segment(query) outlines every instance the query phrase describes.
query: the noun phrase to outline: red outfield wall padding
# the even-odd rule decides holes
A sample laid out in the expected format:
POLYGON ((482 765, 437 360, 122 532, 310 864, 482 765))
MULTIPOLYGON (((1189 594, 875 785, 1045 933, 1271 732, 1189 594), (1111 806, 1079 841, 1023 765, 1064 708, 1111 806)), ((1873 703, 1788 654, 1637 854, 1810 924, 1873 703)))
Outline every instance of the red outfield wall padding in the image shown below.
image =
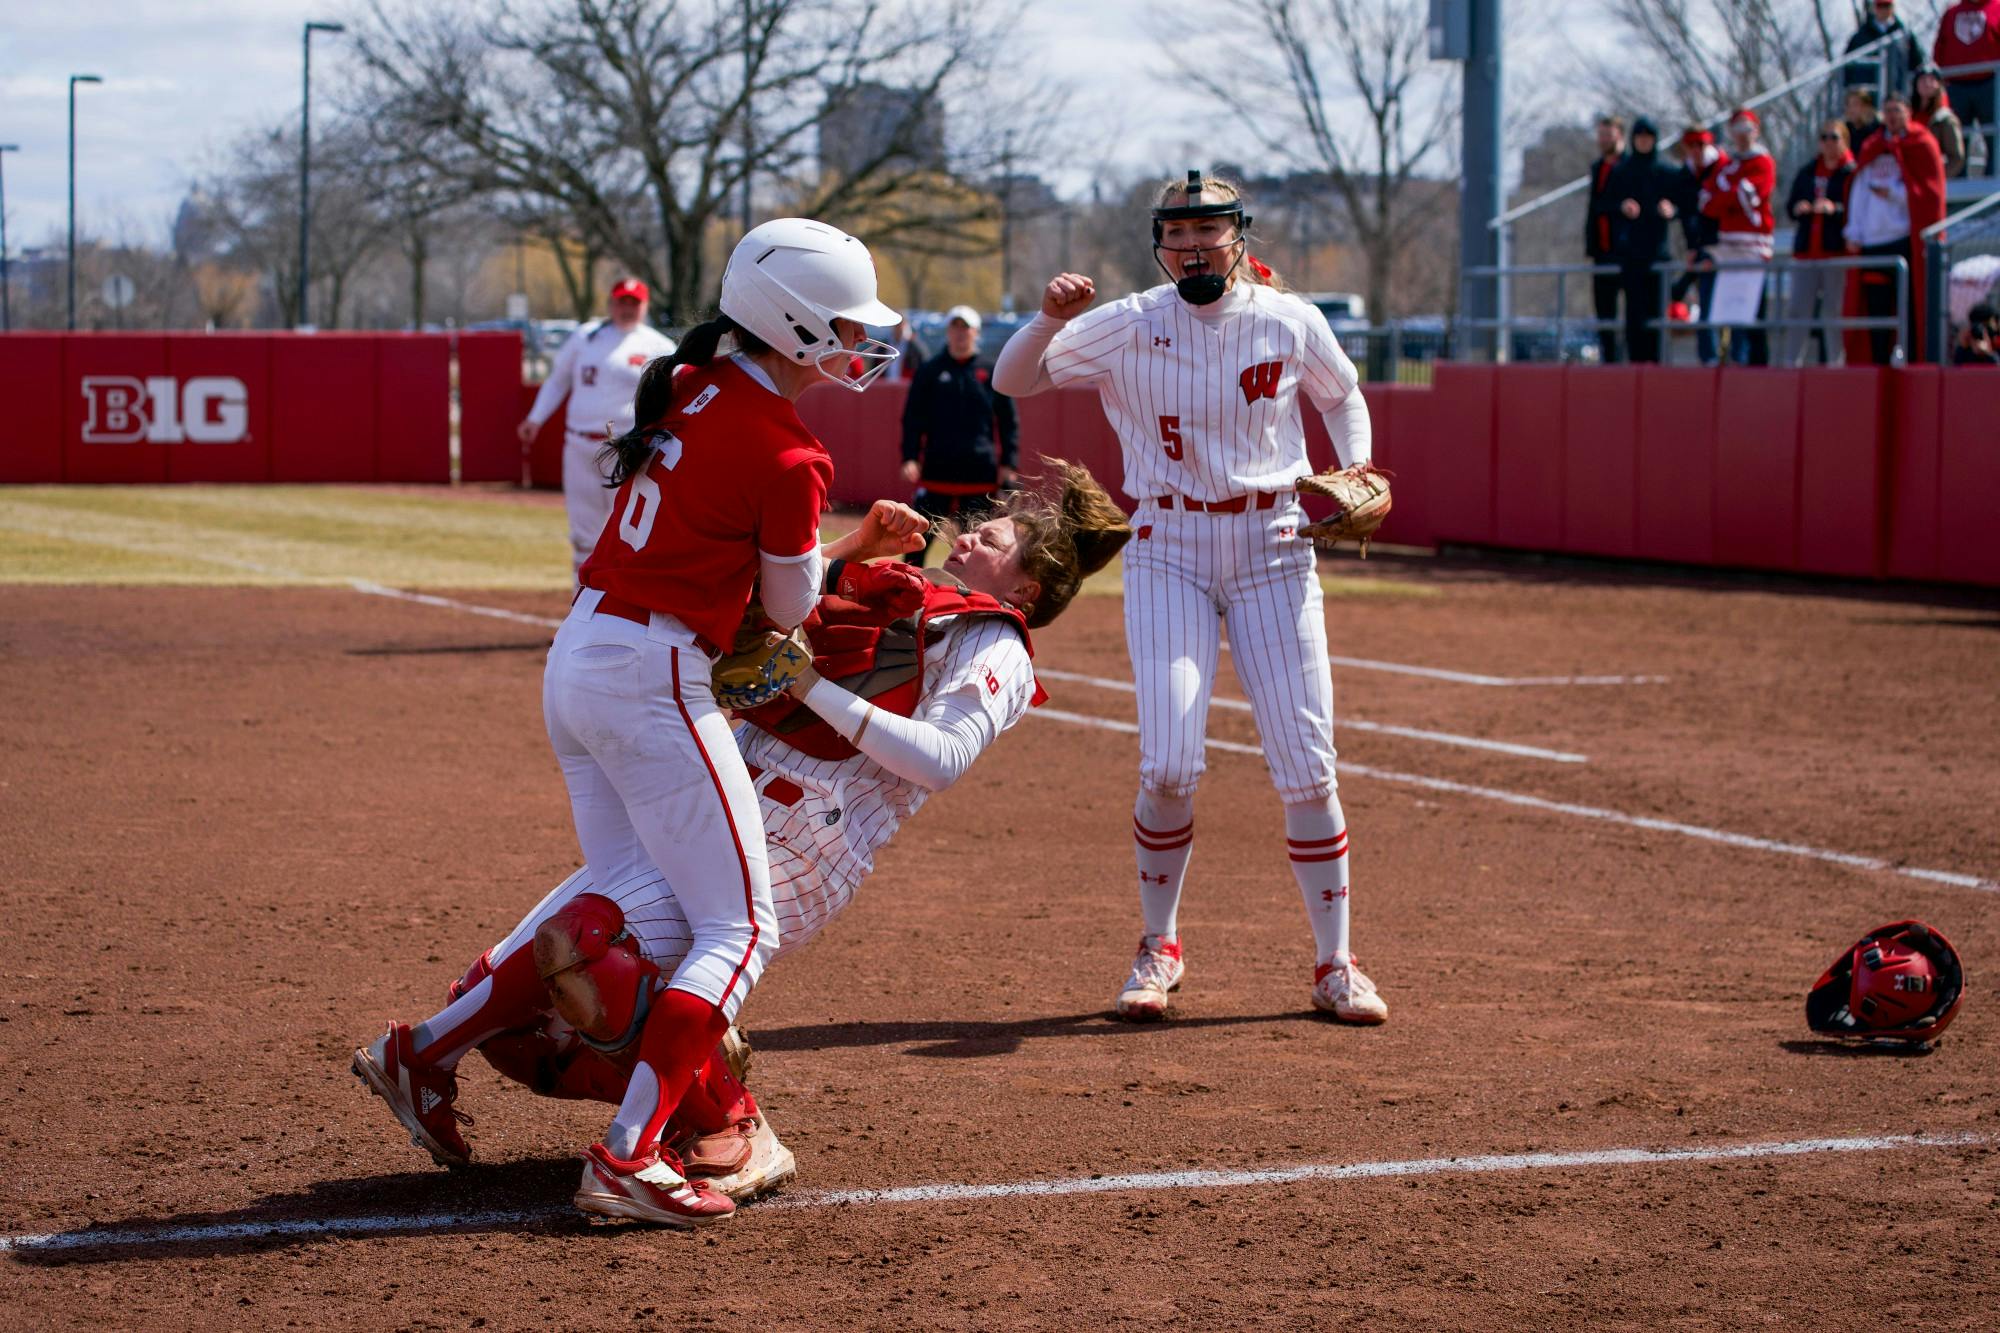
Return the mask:
POLYGON ((1889 373, 1887 390, 1890 443, 1886 467, 1887 571, 1890 577, 1928 580, 1939 577, 1939 542, 1940 415, 1944 370, 1935 366, 1910 366, 1889 373))
POLYGON ((1365 388, 1373 417, 1378 402, 1385 410, 1378 430, 1375 455, 1379 465, 1392 472, 1392 510, 1380 533, 1385 542, 1415 546, 1435 546, 1437 539, 1432 515, 1430 478, 1433 473, 1429 428, 1433 391, 1426 386, 1397 385, 1365 388))
POLYGON ((319 334, 275 340, 271 353, 272 479, 280 483, 373 480, 373 439, 376 428, 377 349, 371 337, 319 334))
POLYGON ((1770 569, 1796 568, 1798 516, 1798 439, 1800 371, 1785 369, 1724 372, 1721 377, 1716 408, 1715 541, 1717 561, 1725 565, 1770 569))
POLYGON ((523 474, 523 448, 515 433, 524 412, 515 410, 518 389, 522 384, 522 348, 520 334, 513 331, 460 333, 457 338, 460 408, 460 478, 468 482, 521 482, 523 474))
POLYGON ((60 482, 63 478, 65 379, 63 372, 63 339, 54 334, 8 334, 0 343, 0 400, 7 408, 0 416, 0 483, 14 484, 60 482))
POLYGON ((1799 515, 1797 567, 1809 572, 1878 578, 1884 565, 1883 452, 1884 426, 1883 371, 1871 368, 1810 368, 1800 372, 1802 392, 1799 426, 1799 515))
POLYGON ((900 478, 900 415, 907 395, 906 381, 882 381, 859 394, 830 385, 811 388, 796 403, 802 422, 827 445, 834 458, 835 476, 830 499, 835 506, 860 509, 878 498, 907 498, 911 488, 900 478))
POLYGON ((1939 575, 1948 580, 2000 585, 2000 374, 1972 368, 1943 373, 1939 446, 1939 575))
POLYGON ((450 482, 450 349, 448 339, 438 336, 387 334, 374 337, 377 357, 373 476, 376 481, 441 484, 450 482))
POLYGON ((1486 544, 1493 542, 1495 386, 1500 367, 1444 363, 1437 365, 1424 450, 1432 522, 1438 540, 1486 544))
POLYGON ((1510 366, 1496 378, 1493 465, 1493 542, 1499 545, 1537 550, 1567 550, 1563 538, 1564 482, 1564 420, 1566 368, 1560 366, 1510 366))
POLYGON ((1565 549, 1581 553, 1629 557, 1636 553, 1638 540, 1639 370, 1626 365, 1572 370, 1564 380, 1564 428, 1561 441, 1562 491, 1562 531, 1565 549))
POLYGON ((1711 497, 1716 477, 1716 411, 1719 371, 1712 368, 1639 367, 1637 555, 1642 558, 1692 564, 1710 564, 1716 560, 1715 526, 1711 497))
POLYGON ((167 480, 174 482, 264 482, 270 480, 271 440, 268 393, 272 338, 255 334, 223 334, 215 335, 170 335, 167 339, 168 373, 183 387, 196 380, 211 380, 218 393, 195 392, 183 408, 193 407, 202 414, 199 422, 180 421, 183 429, 192 424, 232 438, 225 442, 181 443, 166 449, 167 480), (240 402, 228 391, 232 383, 243 387, 240 402))
POLYGON ((63 480, 71 482, 154 483, 167 481, 166 444, 147 441, 156 432, 155 418, 167 412, 178 413, 182 397, 168 375, 165 335, 114 334, 64 338, 64 374, 63 480))

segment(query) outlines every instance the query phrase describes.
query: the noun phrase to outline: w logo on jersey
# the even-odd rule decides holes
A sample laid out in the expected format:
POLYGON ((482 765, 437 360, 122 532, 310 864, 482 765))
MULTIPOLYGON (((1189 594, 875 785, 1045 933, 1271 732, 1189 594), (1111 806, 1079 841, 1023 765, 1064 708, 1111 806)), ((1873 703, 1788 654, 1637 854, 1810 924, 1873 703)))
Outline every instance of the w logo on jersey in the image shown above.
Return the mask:
POLYGON ((1239 384, 1247 403, 1253 404, 1260 398, 1275 399, 1283 368, 1282 361, 1272 361, 1254 365, 1243 371, 1239 377, 1239 384))

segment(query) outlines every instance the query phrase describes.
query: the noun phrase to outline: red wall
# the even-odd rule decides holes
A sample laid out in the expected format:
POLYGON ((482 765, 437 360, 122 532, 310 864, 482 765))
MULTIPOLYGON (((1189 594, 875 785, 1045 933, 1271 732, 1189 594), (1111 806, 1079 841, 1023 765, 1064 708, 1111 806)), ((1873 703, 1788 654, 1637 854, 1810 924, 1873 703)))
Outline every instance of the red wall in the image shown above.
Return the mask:
POLYGON ((0 335, 0 388, 10 406, 0 427, 0 482, 445 482, 450 480, 450 334, 257 334, 130 333, 0 335))

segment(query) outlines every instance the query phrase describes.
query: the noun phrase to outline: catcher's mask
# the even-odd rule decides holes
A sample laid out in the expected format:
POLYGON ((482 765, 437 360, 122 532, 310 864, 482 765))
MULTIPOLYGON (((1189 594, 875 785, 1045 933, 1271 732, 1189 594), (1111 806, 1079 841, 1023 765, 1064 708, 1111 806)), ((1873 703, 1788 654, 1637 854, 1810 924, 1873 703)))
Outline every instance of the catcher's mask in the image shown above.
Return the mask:
POLYGON ((1940 1036, 1955 1016, 1962 999, 1964 974, 1957 952, 1943 935, 1922 922, 1911 920, 1886 925, 1871 932, 1832 962, 1810 991, 1805 1005, 1809 1024, 1817 1032, 1840 1037, 1927 1044, 1940 1036))
MULTIPOLYGON (((1245 214, 1241 197, 1203 199, 1205 184, 1201 171, 1192 169, 1188 172, 1184 204, 1157 206, 1152 213, 1153 250, 1156 262, 1174 283, 1181 298, 1192 305, 1202 306, 1214 303, 1226 293, 1229 280, 1247 253, 1247 231, 1253 220, 1245 214), (1163 250, 1176 255, 1188 253, 1187 248, 1170 248, 1163 245, 1163 222, 1203 218, 1228 218, 1234 223, 1235 236, 1229 244, 1236 246, 1236 256, 1227 272, 1219 274, 1209 271, 1192 274, 1177 273, 1162 257, 1163 250)), ((1199 250, 1218 247, 1193 247, 1199 250)))
POLYGON ((649 1011, 658 967, 644 958, 626 925, 621 907, 609 898, 587 892, 572 899, 537 928, 533 942, 534 960, 557 1013, 591 1045, 604 1052, 620 1050, 637 1036, 649 1011))

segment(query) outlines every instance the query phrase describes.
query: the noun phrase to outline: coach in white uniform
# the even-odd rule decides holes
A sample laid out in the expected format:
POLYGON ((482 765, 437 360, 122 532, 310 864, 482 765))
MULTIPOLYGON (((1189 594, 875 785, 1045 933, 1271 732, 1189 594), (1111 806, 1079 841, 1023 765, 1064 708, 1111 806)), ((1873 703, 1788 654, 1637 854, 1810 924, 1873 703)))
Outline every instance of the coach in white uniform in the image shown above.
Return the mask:
POLYGON ((612 287, 608 318, 584 324, 564 344, 518 433, 523 445, 530 443, 566 397, 563 485, 574 569, 579 568, 593 549, 610 514, 615 491, 608 487, 599 456, 609 435, 622 434, 633 426, 634 399, 644 367, 653 359, 673 355, 675 343, 645 323, 649 291, 645 283, 629 277, 612 287))

